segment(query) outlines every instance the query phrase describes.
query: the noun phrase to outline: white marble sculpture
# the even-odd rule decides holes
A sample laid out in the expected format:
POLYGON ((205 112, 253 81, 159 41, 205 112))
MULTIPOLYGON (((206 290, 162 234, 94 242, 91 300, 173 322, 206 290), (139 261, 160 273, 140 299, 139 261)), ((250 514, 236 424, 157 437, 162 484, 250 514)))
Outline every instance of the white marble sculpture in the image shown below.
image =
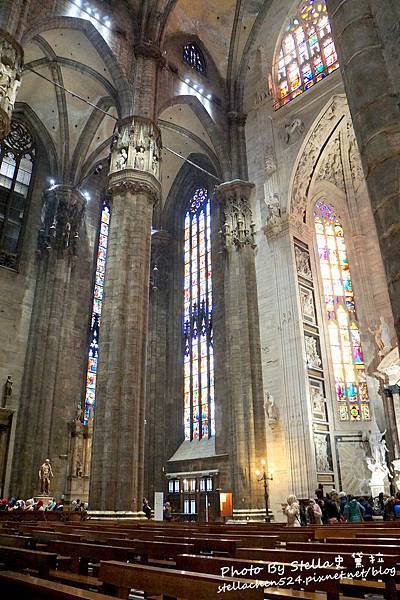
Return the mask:
POLYGON ((315 338, 310 336, 305 335, 305 342, 307 362, 307 367, 314 369, 321 369, 322 362, 317 349, 317 342, 315 338))

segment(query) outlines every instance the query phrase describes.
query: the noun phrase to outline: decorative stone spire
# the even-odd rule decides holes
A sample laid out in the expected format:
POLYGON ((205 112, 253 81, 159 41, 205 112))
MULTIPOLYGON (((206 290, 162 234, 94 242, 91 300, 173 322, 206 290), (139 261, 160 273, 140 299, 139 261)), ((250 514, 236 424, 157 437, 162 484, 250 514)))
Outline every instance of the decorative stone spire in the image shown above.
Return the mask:
POLYGON ((6 32, 0 28, 0 139, 6 137, 10 129, 12 111, 13 111, 18 89, 21 83, 21 78, 23 58, 23 51, 19 44, 6 32))

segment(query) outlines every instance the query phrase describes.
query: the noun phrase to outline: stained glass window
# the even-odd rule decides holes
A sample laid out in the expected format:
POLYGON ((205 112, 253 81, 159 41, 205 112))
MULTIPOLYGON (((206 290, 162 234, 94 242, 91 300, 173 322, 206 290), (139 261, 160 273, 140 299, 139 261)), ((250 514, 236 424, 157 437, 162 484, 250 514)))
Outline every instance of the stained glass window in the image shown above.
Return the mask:
POLYGON ((301 7, 296 16, 291 19, 284 34, 278 60, 278 86, 276 104, 276 109, 287 103, 338 68, 339 64, 328 18, 325 0, 307 0, 301 7))
POLYGON ((97 252, 96 266, 94 288, 92 306, 91 327, 89 339, 88 359, 86 381, 85 405, 83 423, 88 424, 93 418, 93 414, 96 396, 96 382, 99 352, 99 336, 101 320, 102 307, 104 296, 104 291, 105 271, 110 221, 110 207, 108 201, 104 200, 102 206, 100 228, 97 252))
POLYGON ((208 438, 215 433, 214 410, 214 362, 212 317, 213 313, 211 255, 211 207, 207 189, 199 188, 193 195, 185 213, 184 226, 184 315, 183 322, 184 344, 184 431, 186 440, 208 438))
POLYGON ((0 265, 15 269, 17 265, 17 257, 19 252, 23 222, 26 211, 35 154, 34 142, 29 132, 22 123, 13 120, 8 136, 0 142, 0 265))
POLYGON ((203 54, 199 48, 195 43, 189 43, 183 46, 183 61, 200 73, 204 75, 206 72, 206 62, 203 54))
POLYGON ((346 247, 342 225, 334 207, 330 204, 319 201, 315 206, 314 219, 319 257, 320 268, 324 293, 326 315, 328 322, 329 341, 335 381, 337 403, 340 420, 349 421, 370 420, 370 409, 363 353, 356 313, 356 309, 346 247))

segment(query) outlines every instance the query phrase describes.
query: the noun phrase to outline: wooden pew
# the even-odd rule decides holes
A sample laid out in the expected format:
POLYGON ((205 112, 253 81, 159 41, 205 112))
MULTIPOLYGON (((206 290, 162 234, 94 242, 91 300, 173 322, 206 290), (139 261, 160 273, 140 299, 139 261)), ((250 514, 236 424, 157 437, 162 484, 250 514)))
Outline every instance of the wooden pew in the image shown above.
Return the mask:
MULTIPOLYGON (((278 536, 271 536, 223 536, 223 539, 230 540, 236 542, 238 546, 269 548, 275 548, 279 540, 278 536)), ((222 539, 218 536, 206 537, 208 536, 189 536, 181 539, 190 542, 191 539, 198 539, 212 541, 222 539)), ((169 536, 157 536, 153 537, 156 542, 157 540, 164 541, 178 539, 180 538, 173 538, 169 536)))
MULTIPOLYGON (((279 581, 280 578, 284 578, 288 583, 287 587, 300 589, 305 587, 307 591, 325 591, 327 600, 339 600, 340 583, 339 579, 332 579, 317 583, 309 581, 307 585, 304 582, 306 577, 315 574, 310 571, 306 574, 294 572, 290 562, 281 562, 274 560, 269 563, 252 559, 247 559, 212 557, 204 557, 193 555, 181 555, 177 557, 177 568, 188 571, 211 573, 221 575, 224 568, 231 567, 235 570, 234 575, 248 579, 262 581, 279 581), (276 570, 278 566, 283 568, 283 574, 278 574, 276 570), (296 579, 300 577, 302 581, 299 579, 296 584, 296 579), (269 567, 273 572, 269 574, 269 567)), ((316 573, 321 576, 335 576, 338 570, 334 568, 320 568, 316 573)), ((276 587, 266 587, 266 593, 273 596, 276 591, 276 587)))
MULTIPOLYGON (((339 556, 343 559, 343 567, 350 573, 354 573, 356 570, 353 554, 354 550, 348 547, 348 551, 343 546, 341 552, 331 552, 310 550, 308 551, 302 550, 300 554, 297 550, 276 550, 245 548, 239 548, 236 555, 240 558, 253 561, 258 560, 266 562, 274 561, 278 562, 283 561, 292 562, 297 561, 297 563, 302 560, 312 565, 312 560, 316 561, 320 559, 322 564, 327 563, 334 565, 336 557, 339 556)), ((359 579, 350 580, 348 579, 343 579, 340 584, 341 588, 347 592, 353 594, 357 591, 363 595, 368 592, 370 593, 377 592, 381 594, 385 592, 387 598, 394 600, 398 600, 398 588, 396 591, 396 578, 389 575, 375 576, 374 577, 371 572, 366 581, 359 579), (378 579, 382 579, 383 583, 379 584, 378 579)), ((398 556, 394 555, 384 555, 384 567, 396 567, 398 560, 398 556)), ((370 566, 364 561, 364 566, 370 566)), ((326 544, 318 544, 323 547, 326 544)), ((319 568, 315 572, 320 573, 319 568)))
POLYGON ((398 555, 400 563, 400 545, 381 545, 377 546, 377 544, 360 544, 354 545, 350 542, 346 544, 342 542, 337 544, 333 543, 314 542, 309 544, 296 542, 288 542, 285 547, 289 550, 307 551, 310 550, 317 553, 326 551, 331 552, 336 552, 338 555, 342 552, 354 552, 356 547, 357 552, 362 552, 365 554, 376 554, 378 550, 382 554, 398 555))
POLYGON ((111 596, 96 592, 79 589, 56 582, 49 581, 44 579, 10 571, 0 571, 0 589, 4 598, 20 598, 24 600, 116 600, 111 596))
MULTIPOLYGON (((163 594, 181 600, 208 600, 223 597, 218 591, 223 584, 232 585, 238 582, 244 586, 253 583, 247 580, 224 578, 215 575, 211 575, 140 565, 132 565, 112 561, 100 563, 99 578, 103 583, 106 590, 111 587, 116 593, 118 597, 127 600, 130 589, 144 590, 146 594, 151 596, 163 594)), ((264 592, 262 588, 256 589, 245 589, 227 590, 227 597, 239 600, 264 600, 264 592)))
POLYGON ((135 555, 134 551, 128 548, 113 546, 90 544, 72 542, 57 540, 51 540, 48 545, 48 551, 63 555, 67 555, 72 557, 72 571, 81 574, 87 574, 88 567, 88 563, 92 560, 96 562, 100 562, 100 560, 116 560, 124 562, 129 560, 133 560, 135 555))
POLYGON ((195 545, 192 543, 167 541, 151 540, 135 540, 119 539, 109 539, 109 545, 117 545, 131 550, 136 555, 141 556, 141 562, 144 564, 148 563, 149 559, 170 561, 171 560, 175 561, 178 554, 195 552, 195 545))
POLYGON ((28 548, 32 547, 32 538, 25 536, 10 535, 0 534, 0 546, 8 546, 16 548, 28 548))
POLYGON ((8 546, 0 546, 0 562, 4 564, 8 568, 18 570, 30 569, 35 571, 44 577, 47 577, 51 568, 55 568, 57 564, 57 554, 19 548, 15 548, 8 546))

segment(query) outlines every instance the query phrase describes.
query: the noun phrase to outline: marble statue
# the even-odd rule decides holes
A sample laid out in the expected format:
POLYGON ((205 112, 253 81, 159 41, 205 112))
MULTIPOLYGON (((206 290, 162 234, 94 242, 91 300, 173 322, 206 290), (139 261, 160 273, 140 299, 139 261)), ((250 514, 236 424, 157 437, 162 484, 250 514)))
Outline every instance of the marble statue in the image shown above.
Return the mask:
POLYGON ((310 368, 314 368, 321 369, 322 362, 317 349, 317 340, 313 337, 309 336, 305 336, 305 342, 307 362, 307 366, 310 368))
POLYGON ((81 404, 77 404, 76 414, 75 419, 75 421, 82 421, 84 416, 84 412, 81 404))
POLYGON ((11 375, 9 375, 5 383, 4 388, 4 404, 6 404, 11 399, 13 391, 13 380, 11 375))
POLYGON ((268 424, 272 427, 278 423, 279 417, 279 413, 274 400, 273 396, 267 391, 264 395, 264 408, 267 420, 268 420, 268 424))
POLYGON ((144 170, 145 162, 145 149, 142 145, 135 150, 137 150, 135 158, 134 168, 140 170, 144 170))
POLYGON ((275 226, 279 224, 281 220, 281 211, 279 198, 277 194, 272 194, 268 196, 270 197, 265 198, 265 203, 268 210, 267 224, 271 226, 275 226))
POLYGON ((385 493, 385 480, 390 474, 387 466, 375 461, 371 458, 367 457, 367 466, 371 473, 370 485, 372 498, 374 498, 380 494, 378 493, 385 493))
POLYGON ((363 433, 363 440, 368 442, 372 458, 376 462, 387 468, 386 465, 386 454, 388 450, 386 443, 383 437, 386 433, 386 429, 382 434, 379 430, 375 431, 369 430, 368 433, 363 433))
POLYGON ((120 151, 118 156, 116 160, 116 168, 117 170, 121 170, 126 164, 128 156, 126 148, 122 148, 120 151))
POLYGON ((50 480, 54 477, 51 464, 49 459, 47 458, 41 466, 39 470, 39 477, 41 489, 41 493, 45 495, 49 495, 50 489, 50 480))

